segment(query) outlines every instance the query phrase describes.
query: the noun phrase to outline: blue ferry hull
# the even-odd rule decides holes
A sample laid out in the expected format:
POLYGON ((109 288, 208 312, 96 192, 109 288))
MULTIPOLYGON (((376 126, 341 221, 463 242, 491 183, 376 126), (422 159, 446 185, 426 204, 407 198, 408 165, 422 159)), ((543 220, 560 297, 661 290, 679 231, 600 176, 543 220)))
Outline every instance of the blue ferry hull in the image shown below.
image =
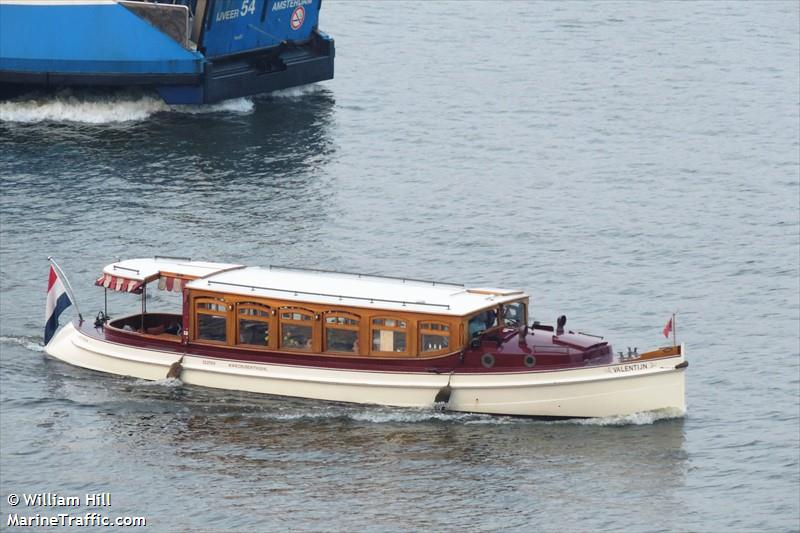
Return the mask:
POLYGON ((187 6, 108 0, 0 0, 0 94, 11 95, 34 88, 51 89, 67 86, 154 86, 168 103, 183 104, 208 103, 316 82, 333 78, 334 40, 317 30, 319 0, 200 0, 191 0, 187 6))

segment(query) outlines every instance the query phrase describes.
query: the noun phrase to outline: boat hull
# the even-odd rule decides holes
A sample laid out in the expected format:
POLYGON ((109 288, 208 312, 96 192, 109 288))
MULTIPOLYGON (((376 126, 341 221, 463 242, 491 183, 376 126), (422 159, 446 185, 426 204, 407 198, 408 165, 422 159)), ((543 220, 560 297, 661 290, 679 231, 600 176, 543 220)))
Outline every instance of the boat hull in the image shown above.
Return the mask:
MULTIPOLYGON (((280 24, 288 29, 290 24, 279 16, 265 19, 269 33, 261 29, 247 30, 249 17, 238 21, 245 29, 241 35, 232 35, 224 23, 216 23, 205 30, 206 44, 198 47, 184 38, 177 38, 142 14, 143 9, 157 5, 146 2, 119 2, 115 0, 0 0, 0 98, 12 98, 33 90, 54 91, 66 87, 139 87, 154 88, 168 104, 204 104, 318 82, 332 78, 335 49, 333 39, 316 29, 316 11, 308 7, 309 18, 298 31, 287 30, 276 38, 273 34, 278 31, 268 24, 280 24)), ((230 3, 214 3, 214 15, 230 3)), ((264 9, 275 6, 274 0, 267 0, 264 9)))
POLYGON ((535 371, 483 374, 469 373, 389 372, 337 369, 231 360, 181 353, 182 347, 176 344, 175 352, 145 349, 108 341, 84 334, 71 323, 58 332, 45 349, 50 356, 80 367, 108 373, 150 380, 165 379, 172 363, 181 362, 180 380, 187 384, 222 389, 333 401, 405 407, 433 408, 437 393, 449 383, 452 391, 445 408, 454 411, 505 415, 560 418, 621 416, 646 411, 669 409, 680 415, 685 411, 684 364, 685 350, 678 356, 554 371, 535 371))
POLYGON ((203 71, 203 55, 197 51, 188 49, 117 2, 109 0, 84 0, 73 2, 21 1, 0 3, 0 79, 23 83, 46 82, 48 76, 52 83, 101 81, 107 84, 116 79, 129 83, 138 78, 143 78, 143 84, 161 78, 173 80, 197 78, 203 71))

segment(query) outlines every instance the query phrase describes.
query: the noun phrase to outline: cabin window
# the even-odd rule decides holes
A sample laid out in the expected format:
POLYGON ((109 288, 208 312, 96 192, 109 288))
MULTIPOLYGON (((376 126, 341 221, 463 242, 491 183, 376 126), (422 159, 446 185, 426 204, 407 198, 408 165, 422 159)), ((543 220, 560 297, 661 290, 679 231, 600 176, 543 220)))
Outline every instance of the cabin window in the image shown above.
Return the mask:
POLYGON ((223 313, 227 313, 227 308, 224 303, 210 302, 200 302, 196 305, 198 310, 209 311, 217 311, 223 313))
POLYGON ((238 343, 243 344, 259 346, 268 346, 270 329, 271 310, 268 306, 261 304, 248 302, 237 303, 238 337, 238 343))
POLYGON ((280 347, 293 350, 312 351, 313 328, 314 314, 310 311, 298 308, 282 308, 280 312, 280 318, 281 338, 280 347))
POLYGON ((496 309, 487 309, 475 315, 469 320, 468 327, 469 336, 471 338, 477 334, 492 328, 498 325, 497 318, 497 313, 496 309))
POLYGON ((449 349, 450 326, 446 324, 430 322, 424 322, 419 324, 420 336, 420 353, 438 352, 449 349))
POLYGON ((205 300, 197 302, 195 307, 196 313, 196 339, 218 342, 227 342, 227 317, 228 309, 227 305, 223 302, 205 300))
POLYGON ((525 309, 525 304, 522 302, 513 302, 515 303, 505 304, 502 306, 503 326, 516 328, 526 324, 525 309))
POLYGON ((359 354, 359 316, 347 313, 338 312, 334 314, 326 314, 324 322, 325 330, 325 350, 333 352, 355 353, 359 354))
POLYGON ((372 351, 386 353, 407 353, 407 333, 408 325, 407 321, 393 318, 374 318, 372 321, 372 351))

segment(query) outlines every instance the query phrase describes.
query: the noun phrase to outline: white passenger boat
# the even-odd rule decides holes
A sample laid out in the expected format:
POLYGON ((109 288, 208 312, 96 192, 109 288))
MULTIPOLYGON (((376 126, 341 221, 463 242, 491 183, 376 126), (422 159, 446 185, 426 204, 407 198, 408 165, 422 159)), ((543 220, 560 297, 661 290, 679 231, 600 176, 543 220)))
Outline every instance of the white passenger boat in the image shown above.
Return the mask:
POLYGON ((106 266, 96 284, 105 290, 141 294, 141 312, 111 319, 106 308, 94 322, 76 319, 55 334, 44 350, 53 357, 84 368, 150 380, 178 377, 185 384, 331 401, 422 408, 438 407, 454 411, 554 418, 602 417, 665 409, 685 412, 684 370, 687 365, 684 345, 673 345, 641 353, 615 355, 610 344, 601 337, 567 330, 564 316, 553 327, 529 321, 529 296, 522 291, 492 288, 469 288, 459 284, 274 266, 256 267, 161 257, 120 261, 106 266), (182 293, 182 309, 148 311, 146 292, 155 288, 182 293))

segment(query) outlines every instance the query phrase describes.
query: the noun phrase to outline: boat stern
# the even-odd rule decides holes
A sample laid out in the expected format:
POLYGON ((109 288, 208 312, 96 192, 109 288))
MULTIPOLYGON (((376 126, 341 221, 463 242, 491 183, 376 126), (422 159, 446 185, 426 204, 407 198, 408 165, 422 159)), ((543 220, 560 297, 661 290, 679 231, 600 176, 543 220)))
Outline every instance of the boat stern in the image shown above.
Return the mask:
POLYGON ((183 354, 151 350, 109 342, 100 337, 88 334, 83 329, 91 326, 76 320, 67 324, 58 331, 44 348, 45 353, 54 358, 73 365, 92 370, 149 380, 157 380, 166 378, 171 365, 180 359, 183 354))
POLYGON ((185 84, 159 85, 155 87, 167 104, 204 104, 295 87, 332 79, 334 75, 335 44, 333 38, 316 30, 307 42, 299 43, 288 43, 265 50, 258 50, 217 58, 209 58, 205 63, 205 75, 201 84, 185 84))

